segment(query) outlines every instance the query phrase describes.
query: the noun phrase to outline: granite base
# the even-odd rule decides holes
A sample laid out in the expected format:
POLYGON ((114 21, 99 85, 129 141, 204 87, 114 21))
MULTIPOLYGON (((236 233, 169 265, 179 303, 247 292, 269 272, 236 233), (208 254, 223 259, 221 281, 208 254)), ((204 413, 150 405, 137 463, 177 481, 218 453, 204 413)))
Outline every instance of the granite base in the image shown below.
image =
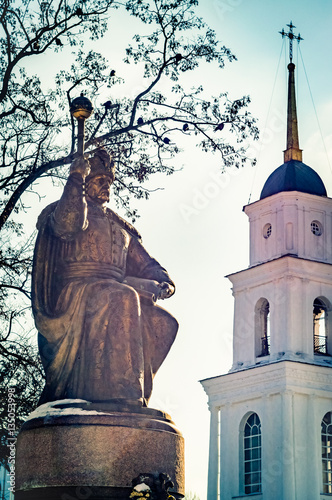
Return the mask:
POLYGON ((91 403, 83 401, 65 400, 41 406, 24 424, 18 436, 16 456, 16 489, 15 500, 67 500, 80 499, 84 500, 127 499, 131 490, 132 480, 141 473, 153 473, 162 472, 169 475, 175 486, 171 493, 179 499, 184 497, 184 442, 183 438, 168 415, 160 411, 142 407, 117 403, 91 403))

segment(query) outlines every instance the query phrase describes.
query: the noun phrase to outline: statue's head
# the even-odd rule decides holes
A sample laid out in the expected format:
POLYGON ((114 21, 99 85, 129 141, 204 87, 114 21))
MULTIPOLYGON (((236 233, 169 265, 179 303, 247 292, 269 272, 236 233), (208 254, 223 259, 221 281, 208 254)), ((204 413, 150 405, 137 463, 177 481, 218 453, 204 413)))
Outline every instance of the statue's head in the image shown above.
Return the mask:
POLYGON ((115 166, 110 156, 104 148, 100 148, 89 161, 91 169, 90 173, 86 178, 86 193, 89 200, 99 205, 102 205, 109 201, 110 197, 110 189, 115 177, 115 166))

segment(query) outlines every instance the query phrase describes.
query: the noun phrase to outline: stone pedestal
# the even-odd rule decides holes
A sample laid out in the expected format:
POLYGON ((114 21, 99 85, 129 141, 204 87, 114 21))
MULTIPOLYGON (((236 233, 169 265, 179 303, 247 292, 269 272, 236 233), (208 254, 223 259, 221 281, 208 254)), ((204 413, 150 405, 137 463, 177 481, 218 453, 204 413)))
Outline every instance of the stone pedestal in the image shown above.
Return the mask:
POLYGON ((116 499, 127 500, 131 490, 131 481, 141 473, 150 473, 163 472, 168 474, 174 483, 174 488, 171 492, 178 500, 184 496, 184 442, 183 438, 168 415, 160 411, 131 405, 115 404, 101 404, 64 400, 42 406, 34 412, 23 426, 18 437, 16 461, 16 500, 69 500, 73 499, 92 500, 116 499))

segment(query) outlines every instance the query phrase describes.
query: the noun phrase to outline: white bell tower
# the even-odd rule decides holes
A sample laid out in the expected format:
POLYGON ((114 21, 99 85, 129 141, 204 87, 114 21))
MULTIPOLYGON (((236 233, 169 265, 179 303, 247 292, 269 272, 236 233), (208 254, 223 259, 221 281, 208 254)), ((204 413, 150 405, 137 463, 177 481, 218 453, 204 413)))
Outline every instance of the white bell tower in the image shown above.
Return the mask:
POLYGON ((259 200, 244 207, 250 226, 250 263, 249 268, 227 276, 233 285, 234 300, 233 365, 230 373, 201 381, 208 396, 211 415, 208 500, 222 500, 243 499, 255 495, 256 500, 327 500, 332 498, 332 199, 328 197, 322 180, 314 170, 302 162, 302 152, 299 148, 294 79, 294 65, 292 61, 292 40, 302 40, 293 34, 294 26, 290 22, 289 33, 280 32, 290 39, 290 52, 288 98, 287 147, 284 153, 284 163, 272 173, 265 183, 259 200))

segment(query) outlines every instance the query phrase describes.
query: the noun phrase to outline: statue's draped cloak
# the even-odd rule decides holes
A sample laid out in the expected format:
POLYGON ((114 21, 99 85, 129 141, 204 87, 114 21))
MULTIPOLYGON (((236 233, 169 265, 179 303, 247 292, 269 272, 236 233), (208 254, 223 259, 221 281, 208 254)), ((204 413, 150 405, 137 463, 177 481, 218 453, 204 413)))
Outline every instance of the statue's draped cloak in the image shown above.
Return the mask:
POLYGON ((127 275, 173 284, 165 270, 146 252, 135 229, 111 210, 88 206, 88 225, 74 236, 58 235, 55 230, 54 215, 57 206, 57 202, 45 208, 39 218, 38 225, 39 232, 35 248, 33 280, 33 310, 39 335, 39 348, 46 374, 46 384, 39 403, 68 398, 78 398, 93 401, 110 401, 120 399, 147 402, 151 394, 153 378, 173 343, 177 330, 177 322, 167 311, 152 303, 144 302, 133 288, 122 282, 127 275))

